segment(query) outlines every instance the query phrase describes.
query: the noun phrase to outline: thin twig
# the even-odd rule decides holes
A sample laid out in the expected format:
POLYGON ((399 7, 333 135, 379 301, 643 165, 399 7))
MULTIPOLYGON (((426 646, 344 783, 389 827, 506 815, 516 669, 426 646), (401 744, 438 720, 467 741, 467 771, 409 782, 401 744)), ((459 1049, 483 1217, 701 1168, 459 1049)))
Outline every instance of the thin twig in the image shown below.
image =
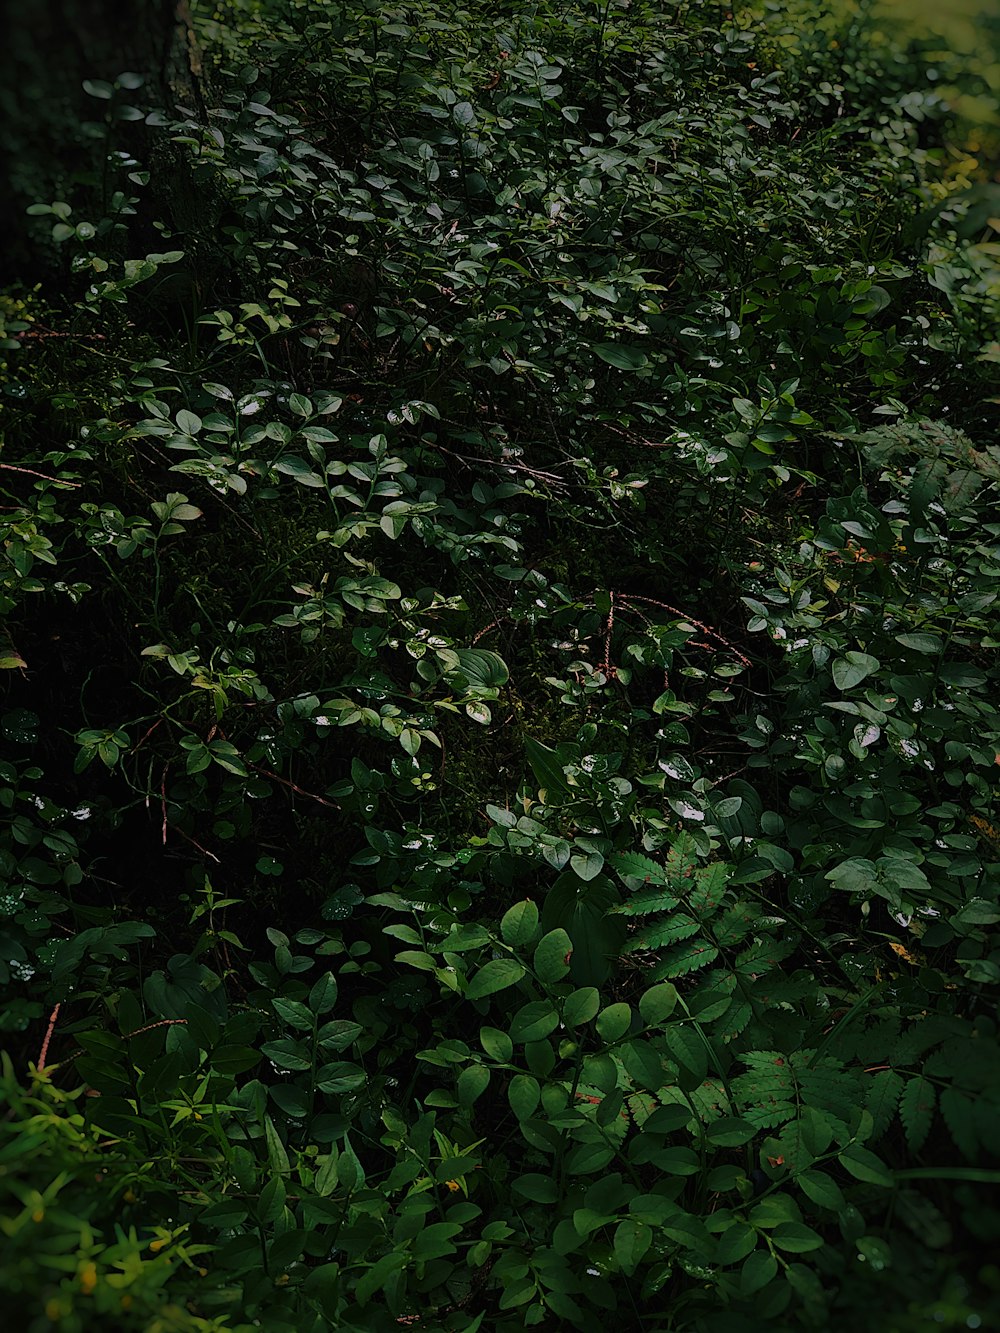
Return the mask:
POLYGON ((19 466, 0 462, 0 469, 7 470, 34 476, 61 486, 72 488, 80 488, 83 483, 76 483, 47 475, 29 468, 19 466))
POLYGON ((180 834, 183 838, 193 845, 197 850, 217 864, 221 864, 220 858, 197 842, 194 838, 187 834, 179 827, 175 827, 175 832, 180 834))
POLYGON ((46 1032, 40 1050, 36 1066, 39 1071, 44 1069, 51 1039, 52 1038, 62 1003, 57 1003, 51 1012, 46 1032))
POLYGON ((280 776, 271 770, 247 761, 248 765, 256 771, 276 781, 303 796, 329 808, 337 810, 342 809, 339 805, 313 793, 303 789, 293 782, 280 776))

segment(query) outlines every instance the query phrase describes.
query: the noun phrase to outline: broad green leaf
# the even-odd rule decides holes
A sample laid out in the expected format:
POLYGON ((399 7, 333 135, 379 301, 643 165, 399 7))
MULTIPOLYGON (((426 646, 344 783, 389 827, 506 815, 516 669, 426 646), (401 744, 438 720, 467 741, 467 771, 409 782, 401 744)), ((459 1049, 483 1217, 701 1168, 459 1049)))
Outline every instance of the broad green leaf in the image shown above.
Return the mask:
POLYGON ((844 1206, 844 1197, 839 1185, 825 1172, 812 1169, 800 1173, 795 1177, 796 1183, 805 1195, 813 1202, 824 1208, 839 1212, 844 1206))
POLYGON ((615 1255, 623 1272, 629 1275, 633 1273, 651 1246, 653 1237, 653 1230, 644 1223, 633 1218, 626 1218, 616 1228, 613 1245, 615 1255))
POLYGON ((882 1160, 869 1150, 852 1143, 842 1150, 839 1156, 839 1160, 844 1169, 857 1179, 869 1183, 889 1188, 893 1186, 894 1182, 892 1173, 882 1160))
POLYGON ((579 1144, 569 1152, 565 1160, 565 1169, 570 1174, 592 1174, 605 1168, 614 1159, 616 1149, 604 1142, 593 1141, 579 1144))
POLYGON ((694 1027, 674 1023, 667 1027, 664 1034, 667 1048, 680 1067, 691 1075, 696 1083, 700 1084, 707 1076, 708 1068, 708 1057, 705 1040, 694 1027))
POLYGON ((629 371, 636 371, 645 367, 648 363, 648 358, 640 348, 618 344, 605 343, 594 345, 593 350, 599 358, 608 364, 618 369, 629 371))
POLYGON ((516 984, 525 974, 525 968, 514 959, 496 959, 485 964, 475 975, 470 982, 466 993, 469 998, 474 999, 484 998, 516 984))
POLYGON ((509 672, 505 662, 497 653, 486 649, 453 649, 458 662, 459 668, 471 685, 480 688, 497 688, 506 684, 509 678, 509 672))
POLYGON ((632 1010, 629 1004, 622 1002, 618 1002, 611 1005, 602 1010, 598 1016, 595 1025, 596 1030, 601 1039, 609 1044, 616 1042, 628 1032, 632 1021, 632 1010))
POLYGON ((504 942, 512 947, 523 947, 529 945, 537 930, 540 913, 535 903, 528 898, 513 905, 503 916, 500 924, 501 934, 504 942))
POLYGON ((634 1038, 619 1048, 618 1054, 627 1072, 639 1085, 652 1091, 656 1091, 663 1086, 666 1076, 661 1058, 650 1042, 640 1039, 634 1038))
POLYGON ((804 1253, 822 1248, 824 1242, 821 1236, 805 1224, 800 1222, 784 1222, 775 1227, 770 1233, 772 1241, 776 1247, 792 1253, 804 1253))
POLYGON ((747 1121, 734 1117, 725 1117, 713 1122, 706 1128, 706 1137, 710 1143, 723 1147, 737 1147, 742 1146, 754 1138, 758 1131, 754 1125, 747 1121))
POLYGON ((551 804, 557 800, 571 795, 572 791, 566 779, 564 768, 555 751, 531 737, 525 737, 525 747, 529 763, 547 804, 551 804))
POLYGON ((313 982, 312 988, 309 992, 309 1006, 313 1013, 328 1013, 337 1002, 337 979, 332 972, 324 972, 318 981, 313 982))
POLYGON ((567 1027, 574 1027, 579 1026, 592 1020, 598 1012, 600 1005, 600 993, 596 987, 583 987, 572 992, 563 1002, 563 1020, 567 1027))
POLYGON ((926 633, 914 633, 896 634, 896 642, 915 651, 925 654, 937 654, 943 651, 944 643, 940 637, 926 633))
POLYGON ((740 1278, 740 1289, 744 1296, 752 1295, 768 1284, 776 1275, 778 1268, 777 1260, 766 1250, 755 1250, 746 1260, 743 1265, 740 1278))
POLYGON ((527 1120, 533 1115, 538 1105, 541 1093, 539 1083, 534 1077, 524 1074, 517 1074, 512 1077, 508 1089, 508 1100, 512 1109, 519 1120, 527 1120))
POLYGON ((481 1065, 473 1065, 461 1071, 456 1084, 456 1093, 459 1105, 466 1108, 471 1107, 487 1088, 489 1084, 491 1075, 489 1068, 481 1065))
POLYGON ((572 942, 567 932, 560 927, 546 933, 539 942, 534 954, 533 962, 534 970, 542 982, 553 983, 562 979, 569 972, 573 949, 572 942))
POLYGON ((555 1179, 550 1175, 543 1175, 539 1173, 529 1173, 515 1178, 512 1182, 513 1190, 534 1202, 542 1204, 555 1204, 558 1199, 558 1188, 555 1179))
POLYGON ((553 1003, 547 1000, 533 1001, 521 1007, 512 1018, 509 1030, 511 1039, 517 1044, 539 1041, 550 1034, 559 1024, 560 1020, 558 1011, 553 1003))
POLYGON ((715 1259, 719 1264, 728 1265, 741 1262, 756 1247, 757 1236, 754 1230, 744 1222, 733 1220, 718 1238, 715 1259))
POLYGON ((339 1151, 333 1147, 314 1178, 314 1187, 321 1196, 332 1194, 339 1184, 338 1167, 339 1151))
POLYGON ((507 1033, 491 1027, 482 1027, 479 1034, 480 1042, 484 1051, 490 1058, 502 1063, 509 1062, 513 1054, 513 1043, 507 1033))
POLYGON ((672 1014, 678 999, 678 992, 671 983, 660 983, 645 991, 639 1001, 639 1012, 645 1023, 654 1025, 662 1022, 672 1014))
POLYGON ((835 661, 832 668, 833 679, 838 689, 845 691, 851 689, 879 669, 881 663, 875 657, 857 651, 848 651, 844 657, 835 661))
POLYGON ((349 1135, 345 1134, 338 1164, 338 1170, 339 1182, 349 1191, 354 1191, 363 1186, 365 1179, 365 1173, 361 1162, 351 1144, 349 1135))
POLYGON ((419 1262, 425 1262, 452 1254, 457 1250, 453 1239, 462 1232, 462 1225, 457 1223, 440 1222, 433 1223, 417 1233, 412 1249, 413 1258, 419 1262))

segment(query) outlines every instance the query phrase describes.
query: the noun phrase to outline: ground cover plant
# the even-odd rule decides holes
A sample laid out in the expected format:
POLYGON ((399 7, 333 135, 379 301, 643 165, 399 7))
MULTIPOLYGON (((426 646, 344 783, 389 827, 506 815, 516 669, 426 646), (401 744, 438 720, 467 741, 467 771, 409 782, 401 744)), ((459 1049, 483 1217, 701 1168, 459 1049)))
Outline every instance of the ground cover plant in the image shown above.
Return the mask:
POLYGON ((571 0, 564 4, 226 0, 165 8, 180 64, 82 71, 89 108, 72 165, 25 155, 19 188, 55 180, 23 221, 23 271, 0 298, 3 355, 0 931, 5 1116, 0 1121, 0 1289, 17 1328, 195 1333, 594 1328, 671 1330, 1000 1328, 997 990, 1000 979, 999 380, 1000 188, 961 138, 931 56, 875 33, 868 10, 571 0))

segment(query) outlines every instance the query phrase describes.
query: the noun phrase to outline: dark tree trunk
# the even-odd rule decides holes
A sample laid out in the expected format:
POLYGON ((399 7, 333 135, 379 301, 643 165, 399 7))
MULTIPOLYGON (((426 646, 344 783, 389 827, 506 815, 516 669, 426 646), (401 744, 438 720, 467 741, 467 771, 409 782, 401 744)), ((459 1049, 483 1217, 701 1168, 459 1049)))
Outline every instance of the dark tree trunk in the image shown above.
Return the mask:
MULTIPOLYGON (((98 125, 109 106, 84 92, 84 80, 112 82, 125 72, 140 74, 146 80, 135 100, 203 118, 201 67, 187 0, 0 0, 3 48, 0 58, 0 113, 5 132, 0 137, 0 176, 5 186, 0 192, 0 281, 33 281, 51 267, 46 225, 35 225, 24 214, 29 204, 63 199, 72 203, 102 171, 105 139, 98 125)), ((133 146, 140 136, 132 133, 133 146)))

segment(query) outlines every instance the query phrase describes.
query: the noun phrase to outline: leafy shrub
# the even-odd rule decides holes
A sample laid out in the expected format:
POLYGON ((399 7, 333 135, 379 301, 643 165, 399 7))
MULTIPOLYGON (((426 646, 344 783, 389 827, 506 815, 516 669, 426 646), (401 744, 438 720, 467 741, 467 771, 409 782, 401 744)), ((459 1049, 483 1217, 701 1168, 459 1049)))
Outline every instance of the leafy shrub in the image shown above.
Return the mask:
POLYGON ((186 1330, 581 1327, 605 1317, 652 1329, 971 1326, 998 1317, 998 1274, 980 1258, 995 1238, 998 950, 997 498, 994 185, 962 189, 947 172, 950 114, 919 54, 872 40, 868 23, 770 5, 728 13, 612 3, 457 10, 231 2, 200 18, 208 75, 205 118, 157 105, 137 74, 88 86, 110 135, 107 188, 35 205, 64 261, 65 291, 5 296, 4 629, 3 891, 3 1287, 22 1328, 186 1330))

